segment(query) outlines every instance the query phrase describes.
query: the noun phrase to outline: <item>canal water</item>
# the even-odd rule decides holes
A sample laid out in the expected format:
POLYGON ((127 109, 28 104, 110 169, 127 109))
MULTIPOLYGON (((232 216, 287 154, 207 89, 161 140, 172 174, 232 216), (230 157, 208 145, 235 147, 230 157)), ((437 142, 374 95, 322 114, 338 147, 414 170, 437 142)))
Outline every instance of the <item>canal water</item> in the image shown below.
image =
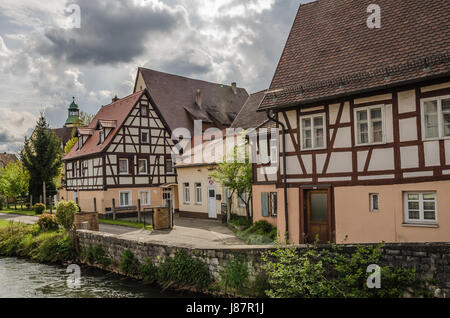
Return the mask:
POLYGON ((96 269, 81 267, 80 284, 74 288, 70 285, 71 280, 69 279, 71 274, 66 272, 67 268, 62 266, 52 266, 35 263, 26 260, 15 258, 0 258, 0 298, 167 298, 196 297, 192 294, 167 291, 163 292, 159 289, 153 286, 147 285, 143 282, 125 278, 121 276, 96 269))

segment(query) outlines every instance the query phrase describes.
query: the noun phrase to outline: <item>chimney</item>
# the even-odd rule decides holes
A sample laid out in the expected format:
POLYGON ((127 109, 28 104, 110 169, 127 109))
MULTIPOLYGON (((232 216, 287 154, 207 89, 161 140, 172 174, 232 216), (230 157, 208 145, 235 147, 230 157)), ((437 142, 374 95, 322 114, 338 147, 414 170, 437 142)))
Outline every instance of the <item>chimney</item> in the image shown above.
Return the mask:
POLYGON ((235 82, 234 81, 231 85, 231 87, 233 91, 234 95, 237 95, 237 83, 235 82))
POLYGON ((202 101, 201 90, 199 89, 198 88, 196 93, 195 100, 195 101, 197 105, 197 106, 201 108, 202 106, 202 101))
POLYGON ((118 102, 116 101, 120 100, 117 96, 116 94, 115 96, 112 100, 113 103, 118 102))

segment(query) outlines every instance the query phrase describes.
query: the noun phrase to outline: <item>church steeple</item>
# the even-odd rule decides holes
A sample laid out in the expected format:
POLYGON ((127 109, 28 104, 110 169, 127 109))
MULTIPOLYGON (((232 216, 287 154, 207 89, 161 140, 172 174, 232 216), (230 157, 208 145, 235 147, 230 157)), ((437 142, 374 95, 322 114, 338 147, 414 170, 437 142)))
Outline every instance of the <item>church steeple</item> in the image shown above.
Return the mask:
POLYGON ((74 127, 78 121, 79 119, 79 108, 77 104, 75 102, 75 97, 73 97, 73 101, 70 105, 68 111, 68 117, 65 124, 65 127, 74 127))

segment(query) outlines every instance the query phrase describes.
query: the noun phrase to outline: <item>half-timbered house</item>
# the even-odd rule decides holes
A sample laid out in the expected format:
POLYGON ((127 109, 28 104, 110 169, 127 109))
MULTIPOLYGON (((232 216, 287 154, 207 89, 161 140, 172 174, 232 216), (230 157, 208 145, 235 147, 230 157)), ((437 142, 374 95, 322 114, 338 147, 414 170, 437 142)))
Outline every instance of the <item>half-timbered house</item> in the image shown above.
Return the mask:
POLYGON ((342 243, 389 242, 450 242, 450 1, 428 0, 425 6, 421 1, 376 1, 380 9, 381 28, 373 28, 367 23, 370 1, 334 0, 318 0, 300 7, 270 87, 260 105, 258 110, 270 114, 280 131, 279 169, 277 173, 269 174, 263 165, 256 165, 253 190, 255 220, 264 219, 277 226, 282 235, 288 233, 289 241, 297 243, 313 242, 318 237, 323 241, 342 243))
POLYGON ((177 175, 171 152, 176 142, 172 139, 172 132, 178 128, 186 128, 194 137, 194 120, 203 119, 204 125, 203 130, 210 127, 229 127, 248 96, 245 89, 201 81, 140 68, 137 75, 135 92, 130 96, 120 99, 115 98, 111 105, 103 106, 88 127, 77 129, 78 143, 64 159, 65 167, 65 183, 66 197, 61 199, 76 200, 83 211, 92 211, 107 212, 113 210, 136 211, 139 198, 142 209, 158 206, 166 206, 170 200, 174 212, 179 209, 178 198, 177 175))

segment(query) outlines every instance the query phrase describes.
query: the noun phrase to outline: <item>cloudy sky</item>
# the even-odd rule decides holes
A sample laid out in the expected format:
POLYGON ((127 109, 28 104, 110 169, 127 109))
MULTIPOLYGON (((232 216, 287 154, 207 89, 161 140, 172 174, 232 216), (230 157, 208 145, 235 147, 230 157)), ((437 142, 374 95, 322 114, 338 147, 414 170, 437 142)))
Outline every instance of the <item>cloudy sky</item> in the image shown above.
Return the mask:
POLYGON ((268 88, 299 5, 309 0, 89 0, 68 1, 58 0, 35 1, 25 0, 1 0, 0 5, 0 151, 16 152, 20 150, 25 136, 30 134, 40 111, 44 111, 52 128, 62 127, 67 116, 67 108, 74 95, 82 111, 95 114, 101 105, 108 104, 116 93, 121 98, 131 93, 138 66, 195 78, 227 84, 234 82, 251 93, 268 88), (76 4, 80 10, 80 28, 73 28, 77 23, 77 7, 71 4, 76 4))

